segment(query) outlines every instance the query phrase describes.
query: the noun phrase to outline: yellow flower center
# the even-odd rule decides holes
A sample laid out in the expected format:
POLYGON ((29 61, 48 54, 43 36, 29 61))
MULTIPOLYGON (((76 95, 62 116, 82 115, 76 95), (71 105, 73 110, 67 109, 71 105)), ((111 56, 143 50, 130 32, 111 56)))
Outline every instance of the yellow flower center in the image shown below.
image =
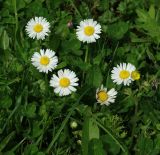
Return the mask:
POLYGON ((86 26, 84 29, 84 33, 88 36, 90 36, 94 34, 95 30, 93 26, 86 26))
POLYGON ((107 100, 109 96, 108 96, 107 92, 103 91, 99 91, 101 92, 98 92, 97 96, 98 94, 98 100, 102 101, 103 102, 107 100))
POLYGON ((119 75, 119 76, 121 79, 125 79, 129 78, 130 74, 130 72, 126 70, 122 70, 119 75))
POLYGON ((64 77, 62 78, 61 78, 59 83, 61 87, 68 87, 70 84, 70 80, 68 78, 64 77))
POLYGON ((137 71, 132 71, 131 76, 133 80, 139 80, 140 78, 140 73, 137 71))
POLYGON ((40 63, 43 65, 48 65, 50 61, 50 59, 46 56, 42 56, 40 60, 40 63))
POLYGON ((36 24, 33 29, 34 29, 34 31, 38 33, 42 31, 43 31, 43 26, 40 24, 36 24))

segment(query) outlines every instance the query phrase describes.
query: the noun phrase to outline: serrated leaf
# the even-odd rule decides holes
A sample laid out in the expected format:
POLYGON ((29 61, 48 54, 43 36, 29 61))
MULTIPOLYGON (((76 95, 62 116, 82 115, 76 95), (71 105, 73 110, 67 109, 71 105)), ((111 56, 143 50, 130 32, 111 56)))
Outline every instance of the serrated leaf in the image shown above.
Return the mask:
POLYGON ((142 9, 137 9, 136 12, 139 18, 138 19, 139 22, 147 22, 148 18, 148 15, 146 11, 142 9))

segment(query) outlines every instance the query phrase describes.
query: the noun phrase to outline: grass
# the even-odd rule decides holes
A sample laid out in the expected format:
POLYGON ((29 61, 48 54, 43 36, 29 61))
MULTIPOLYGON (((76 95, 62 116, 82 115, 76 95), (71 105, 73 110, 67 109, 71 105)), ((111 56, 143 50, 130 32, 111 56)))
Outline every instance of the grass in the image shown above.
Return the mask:
POLYGON ((160 106, 159 102, 160 92, 160 46, 160 19, 159 8, 160 2, 157 0, 125 0, 121 1, 117 0, 96 0, 92 1, 66 0, 5 0, 0 2, 1 13, 0 32, 0 155, 77 155, 81 154, 86 155, 120 155, 118 154, 156 155, 160 154, 160 106), (79 79, 79 85, 76 92, 68 96, 61 97, 54 93, 53 88, 48 84, 53 74, 57 74, 57 70, 68 68, 74 71, 79 79), (123 62, 132 63, 141 74, 140 80, 132 82, 131 86, 116 85, 111 78, 111 70, 118 64, 123 62), (31 58, 34 52, 39 52, 41 48, 54 50, 58 59, 58 65, 55 70, 47 74, 39 72, 31 63, 31 58), (102 28, 102 32, 99 39, 94 43, 89 44, 80 42, 76 36, 76 29, 80 21, 91 18, 98 22, 102 28), (38 40, 29 38, 25 30, 25 26, 30 19, 37 16, 46 18, 51 25, 50 34, 43 40, 38 40), (100 105, 96 100, 96 90, 102 84, 109 89, 115 88, 118 93, 115 103, 108 105, 110 106, 100 105), (72 127, 72 122, 76 123, 77 127, 72 127))

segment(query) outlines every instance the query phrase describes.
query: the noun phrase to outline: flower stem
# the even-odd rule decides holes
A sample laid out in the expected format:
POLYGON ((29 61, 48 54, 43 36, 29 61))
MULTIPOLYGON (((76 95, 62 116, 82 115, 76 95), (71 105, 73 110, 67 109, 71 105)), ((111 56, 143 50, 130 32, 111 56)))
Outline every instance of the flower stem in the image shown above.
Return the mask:
POLYGON ((86 47, 85 59, 84 62, 87 63, 88 57, 88 44, 86 47))
MULTIPOLYGON (((85 54, 84 63, 87 63, 88 57, 88 51, 89 49, 87 44, 85 54)), ((85 71, 83 71, 82 77, 83 81, 84 81, 85 75, 85 71)), ((84 83, 84 82, 83 82, 83 83, 84 83)))
POLYGON ((46 91, 46 95, 48 95, 48 89, 49 91, 48 84, 48 76, 49 75, 45 74, 45 79, 46 91))

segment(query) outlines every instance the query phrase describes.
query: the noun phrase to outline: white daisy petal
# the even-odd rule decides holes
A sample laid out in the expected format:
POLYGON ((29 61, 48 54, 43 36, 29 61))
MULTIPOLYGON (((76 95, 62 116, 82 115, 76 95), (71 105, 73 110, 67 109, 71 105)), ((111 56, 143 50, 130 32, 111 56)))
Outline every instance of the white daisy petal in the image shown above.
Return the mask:
POLYGON ((96 39, 98 39, 101 37, 99 36, 101 32, 101 25, 99 24, 95 21, 92 20, 94 19, 87 19, 85 20, 80 22, 80 25, 78 26, 77 27, 76 33, 77 37, 80 41, 89 43, 96 42, 96 39))
POLYGON ((62 70, 62 69, 58 71, 58 75, 57 77, 54 73, 50 81, 50 86, 54 87, 54 92, 57 94, 59 94, 59 96, 66 96, 72 93, 73 92, 77 91, 76 90, 75 86, 79 86, 78 85, 77 81, 79 80, 76 76, 76 74, 72 71, 68 70, 70 69, 66 69, 62 70))
POLYGON ((119 85, 122 84, 126 86, 127 85, 129 86, 132 81, 131 75, 132 71, 136 70, 135 69, 135 66, 129 63, 128 64, 126 63, 120 63, 119 66, 118 64, 116 68, 115 66, 111 72, 111 78, 113 81, 115 83, 119 85))
POLYGON ((54 90, 55 93, 59 93, 61 89, 60 87, 56 87, 54 90))
POLYGON ((117 96, 117 92, 113 87, 111 90, 107 91, 107 88, 103 87, 103 86, 102 84, 100 88, 97 88, 96 93, 96 98, 99 104, 100 102, 101 105, 105 105, 104 104, 108 106, 109 105, 111 104, 109 103, 114 103, 115 102, 116 94, 117 96))
POLYGON ((50 29, 49 31, 50 25, 49 21, 48 23, 47 20, 45 18, 41 17, 35 17, 34 19, 32 18, 27 24, 25 28, 27 33, 29 37, 34 39, 36 38, 37 40, 41 39, 41 40, 45 39, 45 37, 49 35, 50 29))
POLYGON ((49 73, 47 72, 50 71, 54 70, 57 66, 58 60, 57 56, 55 56, 55 52, 51 50, 48 49, 46 50, 46 51, 42 49, 41 48, 40 53, 35 52, 32 57, 31 60, 33 65, 41 72, 49 73), (49 55, 48 50, 50 51, 50 53, 49 55))

